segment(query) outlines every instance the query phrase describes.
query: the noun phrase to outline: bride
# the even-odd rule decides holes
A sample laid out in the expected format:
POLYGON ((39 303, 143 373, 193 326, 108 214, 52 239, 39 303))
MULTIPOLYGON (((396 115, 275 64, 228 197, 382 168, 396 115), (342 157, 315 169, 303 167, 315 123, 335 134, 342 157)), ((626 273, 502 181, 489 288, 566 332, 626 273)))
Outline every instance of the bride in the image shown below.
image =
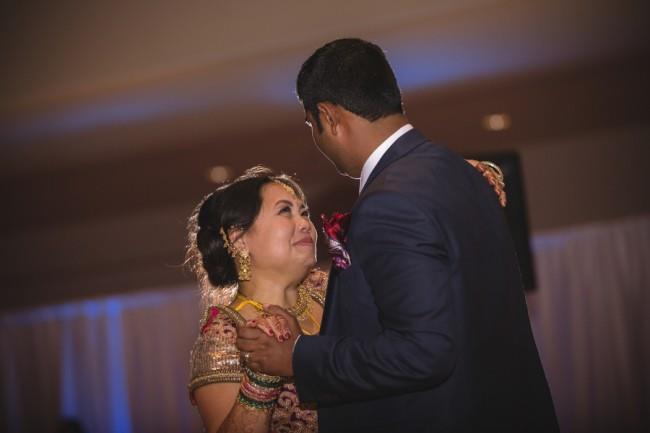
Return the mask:
MULTIPOLYGON (((290 176, 274 173, 266 167, 253 167, 231 183, 223 185, 203 199, 189 220, 188 262, 196 274, 202 289, 203 318, 200 323, 200 331, 191 353, 189 390, 192 403, 197 406, 207 432, 317 432, 316 409, 300 404, 292 379, 265 375, 251 371, 235 345, 238 326, 257 327, 280 341, 290 338, 284 318, 265 313, 264 304, 271 304, 283 307, 298 320, 303 334, 315 334, 319 332, 327 283, 327 274, 314 268, 316 261, 316 230, 311 220, 303 191, 290 176)), ((502 176, 498 168, 475 161, 468 161, 481 172, 495 189, 501 203, 505 205, 502 176)))

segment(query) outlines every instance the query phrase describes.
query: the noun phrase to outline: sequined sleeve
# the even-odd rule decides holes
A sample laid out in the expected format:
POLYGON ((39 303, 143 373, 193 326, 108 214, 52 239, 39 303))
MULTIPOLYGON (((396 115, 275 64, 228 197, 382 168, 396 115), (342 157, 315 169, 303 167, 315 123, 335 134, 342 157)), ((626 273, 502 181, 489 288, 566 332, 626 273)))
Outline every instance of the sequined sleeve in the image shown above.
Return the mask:
POLYGON ((240 353, 235 344, 237 336, 236 323, 242 317, 225 307, 221 306, 213 306, 208 308, 200 330, 200 333, 195 342, 190 357, 190 380, 188 387, 192 401, 194 389, 208 384, 228 382, 233 383, 240 383, 242 376, 240 361, 240 353))

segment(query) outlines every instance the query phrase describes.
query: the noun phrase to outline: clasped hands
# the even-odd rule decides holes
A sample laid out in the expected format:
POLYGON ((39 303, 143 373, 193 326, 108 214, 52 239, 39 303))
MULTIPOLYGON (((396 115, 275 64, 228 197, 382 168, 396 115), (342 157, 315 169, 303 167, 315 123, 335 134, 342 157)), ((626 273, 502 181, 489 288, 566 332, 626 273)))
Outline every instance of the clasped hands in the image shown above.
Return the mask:
POLYGON ((301 332, 298 321, 285 310, 275 305, 265 305, 265 312, 260 316, 238 327, 238 336, 236 344, 242 353, 247 366, 254 371, 274 376, 293 377, 292 356, 294 344, 301 332))

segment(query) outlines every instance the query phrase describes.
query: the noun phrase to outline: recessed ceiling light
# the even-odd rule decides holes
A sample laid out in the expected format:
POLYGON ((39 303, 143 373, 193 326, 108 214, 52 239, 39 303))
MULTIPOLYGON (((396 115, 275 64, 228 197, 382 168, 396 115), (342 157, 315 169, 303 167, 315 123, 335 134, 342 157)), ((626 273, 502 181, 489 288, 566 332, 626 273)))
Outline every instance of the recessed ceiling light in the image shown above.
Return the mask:
POLYGON ((210 181, 214 183, 222 183, 226 181, 230 178, 231 173, 231 169, 226 166, 218 165, 211 167, 208 171, 207 176, 210 181))
POLYGON ((489 131, 502 131, 508 129, 511 125, 511 119, 509 115, 504 113, 497 113, 484 116, 482 120, 482 124, 484 128, 489 131))

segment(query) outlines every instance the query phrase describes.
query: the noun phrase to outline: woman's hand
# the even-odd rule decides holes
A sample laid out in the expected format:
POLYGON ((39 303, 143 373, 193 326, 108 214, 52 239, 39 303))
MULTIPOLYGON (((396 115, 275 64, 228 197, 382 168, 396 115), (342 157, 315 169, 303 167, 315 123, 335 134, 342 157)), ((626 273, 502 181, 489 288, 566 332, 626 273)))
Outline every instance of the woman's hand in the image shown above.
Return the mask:
POLYGON ((246 323, 246 327, 257 328, 267 335, 275 338, 279 342, 287 341, 292 335, 285 317, 278 315, 273 315, 268 313, 264 313, 255 319, 251 320, 246 323))
POLYGON ((480 161, 469 159, 466 161, 479 171, 487 180, 493 188, 498 197, 501 206, 505 207, 507 203, 507 197, 504 189, 505 187, 504 177, 500 168, 495 164, 489 161, 480 161))
POLYGON ((279 319, 279 323, 288 325, 288 329, 282 329, 281 334, 290 336, 285 340, 281 341, 269 335, 261 335, 264 331, 256 326, 250 325, 238 327, 237 347, 242 352, 246 363, 253 371, 275 376, 293 377, 292 355, 294 346, 301 333, 300 327, 296 318, 280 307, 269 305, 264 308, 272 317, 279 316, 285 320, 279 319))

